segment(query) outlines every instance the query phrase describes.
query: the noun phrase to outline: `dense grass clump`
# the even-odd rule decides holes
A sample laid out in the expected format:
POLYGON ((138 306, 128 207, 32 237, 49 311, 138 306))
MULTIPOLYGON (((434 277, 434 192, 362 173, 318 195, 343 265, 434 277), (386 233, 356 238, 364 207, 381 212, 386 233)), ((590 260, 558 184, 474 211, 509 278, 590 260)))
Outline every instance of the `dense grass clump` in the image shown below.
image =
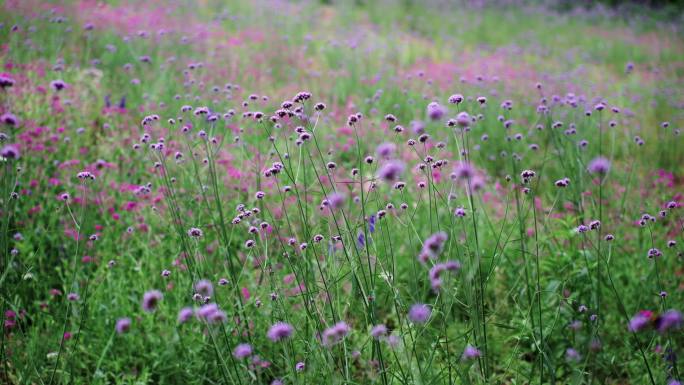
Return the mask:
POLYGON ((684 39, 679 28, 644 8, 637 17, 593 9, 562 12, 526 2, 495 6, 420 2, 148 1, 72 1, 6 0, 0 20, 0 156, 0 227, 2 330, 0 384, 680 384, 682 377, 684 286, 684 140, 680 132, 684 119, 684 39))

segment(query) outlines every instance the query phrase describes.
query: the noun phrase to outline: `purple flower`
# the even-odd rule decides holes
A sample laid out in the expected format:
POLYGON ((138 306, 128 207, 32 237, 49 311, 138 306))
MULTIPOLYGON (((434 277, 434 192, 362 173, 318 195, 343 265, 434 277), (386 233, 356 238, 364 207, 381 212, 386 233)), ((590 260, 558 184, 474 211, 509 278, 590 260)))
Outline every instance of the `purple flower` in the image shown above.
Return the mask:
POLYGON ((343 338, 349 334, 350 328, 344 321, 340 321, 331 327, 327 329, 323 332, 322 339, 322 344, 325 346, 330 346, 340 342, 343 338))
POLYGON ((198 281, 195 285, 195 291, 205 297, 210 297, 213 293, 213 287, 212 283, 208 280, 203 279, 203 280, 198 281))
POLYGON ((662 256, 662 252, 658 249, 656 248, 653 248, 649 249, 647 254, 648 258, 651 258, 658 257, 662 256))
POLYGON ((432 102, 428 104, 427 109, 427 115, 429 119, 434 120, 439 120, 443 118, 446 113, 446 109, 438 103, 436 102, 432 102))
POLYGON ((603 157, 597 157, 590 162, 587 169, 590 173, 595 174, 603 175, 607 174, 610 169, 611 165, 609 160, 603 157))
POLYGON ((226 321, 227 317, 225 313, 219 309, 218 305, 214 303, 210 303, 202 306, 197 312, 197 317, 202 320, 204 320, 208 323, 220 323, 226 321))
POLYGON ((457 124, 462 127, 467 127, 471 124, 472 120, 470 116, 467 112, 461 112, 457 115, 456 120, 457 124))
POLYGON ((203 233, 199 228, 190 228, 187 233, 190 237, 197 238, 202 237, 203 233))
POLYGON ((16 126, 19 124, 19 120, 15 115, 8 112, 3 114, 0 117, 0 122, 1 122, 9 126, 16 126))
POLYGON ((233 356, 238 359, 243 359, 249 357, 252 353, 252 349, 251 345, 245 343, 237 345, 233 351, 233 356))
POLYGON ((1 156, 6 159, 19 159, 20 157, 20 152, 18 146, 11 144, 9 144, 5 146, 0 151, 0 156, 1 156))
POLYGON ((442 251, 445 243, 448 238, 447 232, 439 232, 432 235, 424 241, 422 253, 427 255, 431 258, 436 259, 442 251))
POLYGON ((655 322, 655 327, 658 332, 663 333, 671 329, 677 329, 681 327, 683 323, 683 318, 682 314, 678 311, 674 310, 668 310, 657 318, 655 322))
POLYGON ((378 177, 386 182, 391 183, 397 181, 406 168, 403 162, 396 160, 392 160, 385 163, 378 171, 378 177))
POLYGON ((194 311, 193 309, 189 307, 185 307, 180 310, 178 316, 178 323, 185 323, 189 321, 192 317, 194 315, 194 311))
POLYGON ((271 326, 267 333, 267 337, 273 342, 277 342, 290 337, 293 333, 294 329, 291 325, 283 322, 278 322, 271 326))
POLYGON ((16 81, 12 78, 5 74, 0 74, 0 88, 5 89, 14 86, 15 82, 16 81))
POLYGON ((129 318, 121 318, 117 320, 115 327, 115 329, 118 334, 122 334, 128 332, 130 328, 131 324, 131 319, 129 318))
POLYGON ((363 232, 364 231, 359 231, 357 237, 357 245, 359 248, 363 248, 365 245, 365 236, 363 232))
POLYGON ((464 350, 462 357, 463 360, 471 360, 479 358, 481 354, 480 350, 476 348, 471 345, 467 345, 464 350))
POLYGON ((142 307, 144 311, 149 312, 153 312, 156 308, 158 304, 163 298, 163 294, 158 290, 152 290, 145 293, 143 297, 142 303, 142 307))
POLYGON ((641 311, 631 319, 628 326, 629 331, 633 332, 637 332, 643 330, 650 322, 652 312, 648 311, 641 311))
POLYGON ((299 372, 303 371, 305 368, 305 363, 303 362, 297 362, 295 366, 295 370, 299 372))
POLYGON ((418 303, 413 305, 410 309, 408 315, 409 320, 414 323, 423 323, 427 322, 431 314, 431 310, 429 306, 425 304, 418 303))
POLYGON ((472 166, 468 163, 464 162, 460 162, 456 164, 456 165, 452 174, 452 178, 457 180, 461 180, 470 178, 475 175, 475 171, 472 166))
POLYGON ((386 326, 383 324, 378 324, 371 329, 370 334, 374 339, 379 339, 387 334, 388 331, 386 326))
POLYGON ((376 152, 379 157, 387 159, 393 155, 396 149, 396 145, 394 143, 388 142, 384 142, 377 147, 376 152))
POLYGON ((574 361, 576 362, 580 360, 581 358, 580 354, 579 353, 576 349, 572 348, 568 348, 566 351, 566 357, 567 361, 574 361))
POLYGON ((451 104, 460 104, 464 99, 463 95, 459 94, 453 94, 448 98, 448 102, 451 104))
POLYGON ((58 92, 66 88, 66 83, 62 80, 58 79, 51 82, 50 85, 51 88, 58 92))
POLYGON ((329 193, 327 202, 328 200, 329 207, 333 209, 337 209, 341 208, 344 204, 346 199, 346 195, 342 193, 336 192, 334 192, 330 194, 329 193))

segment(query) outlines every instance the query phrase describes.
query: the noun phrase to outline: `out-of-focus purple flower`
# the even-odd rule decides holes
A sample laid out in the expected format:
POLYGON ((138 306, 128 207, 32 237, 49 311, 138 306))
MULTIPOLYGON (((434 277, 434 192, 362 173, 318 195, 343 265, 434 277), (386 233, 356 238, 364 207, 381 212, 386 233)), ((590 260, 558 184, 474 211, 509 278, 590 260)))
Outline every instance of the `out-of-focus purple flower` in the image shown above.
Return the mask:
POLYGON ((581 358, 580 354, 579 353, 576 349, 572 348, 568 348, 566 351, 566 360, 568 361, 572 361, 576 362, 580 360, 581 358))
POLYGON ((243 359, 249 357, 252 353, 252 349, 251 345, 245 343, 237 345, 233 351, 233 356, 238 359, 243 359))
POLYGON ((346 200, 346 195, 342 193, 338 192, 334 192, 328 195, 328 203, 330 208, 335 209, 341 209, 344 204, 346 200))
POLYGON ((595 174, 603 175, 607 174, 610 169, 611 165, 610 161, 603 157, 598 157, 591 160, 587 168, 590 173, 595 174))
POLYGON ((131 323, 131 319, 129 318, 121 318, 117 320, 115 327, 115 329, 118 334, 122 334, 128 332, 130 329, 131 323))
POLYGON ((466 112, 461 112, 457 115, 456 120, 457 124, 462 127, 467 127, 472 123, 472 119, 468 113, 466 112))
POLYGON ((205 297, 209 297, 214 294, 213 293, 213 286, 211 282, 208 280, 204 279, 199 281, 195 284, 195 291, 205 297))
POLYGON ((335 344, 339 342, 348 335, 351 329, 344 321, 341 321, 323 331, 322 338, 322 344, 325 346, 330 346, 335 344))
POLYGON ((447 233, 442 231, 432 235, 426 239, 423 245, 423 253, 428 255, 431 259, 436 259, 442 251, 444 247, 444 244, 448 238, 447 233))
POLYGON ((190 228, 187 232, 187 233, 190 237, 197 238, 202 237, 203 233, 201 229, 197 228, 190 228))
POLYGON ((357 237, 357 247, 361 248, 365 247, 365 236, 363 231, 359 231, 357 237))
POLYGON ((0 116, 0 122, 1 122, 6 125, 11 126, 18 126, 19 124, 19 120, 14 114, 7 112, 0 116))
POLYGON ((143 297, 142 303, 142 307, 144 311, 149 312, 153 312, 156 308, 163 297, 163 294, 158 290, 152 290, 145 293, 143 297))
POLYGON ((665 312, 658 317, 655 321, 654 326, 658 332, 663 333, 671 329, 677 329, 681 327, 683 323, 683 318, 682 313, 676 310, 671 309, 665 312))
POLYGON ((390 160, 385 163, 378 171, 378 177, 388 183, 392 183, 397 181, 406 168, 403 162, 396 160, 390 160))
POLYGON ((391 157, 394 153, 396 149, 396 145, 394 143, 388 142, 384 142, 379 145, 376 150, 378 157, 387 159, 391 157))
POLYGON ((194 311, 193 309, 189 307, 185 307, 180 310, 178 316, 178 323, 185 323, 189 321, 192 317, 194 315, 194 311))
POLYGON ((644 310, 645 311, 641 311, 633 317, 631 319, 629 322, 628 329, 633 332, 637 332, 642 330, 649 325, 652 314, 652 312, 644 310))
POLYGON ((428 104, 427 109, 427 115, 430 120, 441 120, 444 116, 446 113, 446 108, 445 108, 438 103, 436 102, 432 102, 428 104))
POLYGON ((273 342, 277 342, 285 339, 291 337, 295 329, 289 324, 282 322, 278 322, 271 326, 267 333, 267 337, 273 342))
POLYGON ((19 159, 20 157, 20 152, 18 146, 17 146, 13 144, 9 144, 5 146, 0 151, 0 156, 1 156, 5 159, 19 159))
POLYGON ((481 354, 480 350, 476 348, 471 345, 467 345, 464 350, 462 357, 463 360, 473 360, 478 358, 482 355, 481 354))
POLYGON ((413 305, 410 309, 408 315, 409 320, 414 323, 423 323, 427 322, 431 314, 431 310, 429 306, 425 304, 418 303, 413 305))
POLYGON ((58 92, 66 88, 66 84, 63 80, 59 79, 57 80, 55 80, 50 83, 50 87, 54 90, 58 92))
POLYGON ((219 309, 218 305, 214 303, 210 303, 200 307, 196 314, 198 318, 212 324, 224 322, 228 319, 224 311, 219 309))
POLYGON ((383 324, 380 324, 376 325, 371 329, 370 334, 374 339, 379 339, 387 334, 388 331, 386 326, 383 324))

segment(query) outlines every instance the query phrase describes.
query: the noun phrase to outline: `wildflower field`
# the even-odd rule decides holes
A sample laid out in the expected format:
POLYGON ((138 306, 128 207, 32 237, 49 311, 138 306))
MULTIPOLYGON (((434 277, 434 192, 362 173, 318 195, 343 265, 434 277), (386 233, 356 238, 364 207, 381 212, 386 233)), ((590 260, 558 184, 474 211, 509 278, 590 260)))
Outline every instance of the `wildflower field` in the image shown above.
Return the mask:
POLYGON ((527 2, 371 1, 196 0, 96 1, 3 0, 0 17, 0 262, 2 334, 0 384, 659 384, 678 385, 684 378, 684 93, 684 15, 655 9, 564 8, 527 2))

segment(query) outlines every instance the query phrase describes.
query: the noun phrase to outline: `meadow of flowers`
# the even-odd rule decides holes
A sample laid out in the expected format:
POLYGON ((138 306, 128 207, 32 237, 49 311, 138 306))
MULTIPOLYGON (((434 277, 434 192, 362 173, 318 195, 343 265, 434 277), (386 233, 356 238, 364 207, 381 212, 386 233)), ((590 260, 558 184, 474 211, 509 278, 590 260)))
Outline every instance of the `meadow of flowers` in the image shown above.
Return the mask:
POLYGON ((565 10, 512 2, 492 5, 441 1, 217 1, 206 0, 92 1, 4 0, 0 17, 0 191, 0 279, 2 314, 0 384, 680 384, 684 379, 684 135, 684 35, 676 19, 663 19, 651 8, 629 15, 603 8, 565 10))

